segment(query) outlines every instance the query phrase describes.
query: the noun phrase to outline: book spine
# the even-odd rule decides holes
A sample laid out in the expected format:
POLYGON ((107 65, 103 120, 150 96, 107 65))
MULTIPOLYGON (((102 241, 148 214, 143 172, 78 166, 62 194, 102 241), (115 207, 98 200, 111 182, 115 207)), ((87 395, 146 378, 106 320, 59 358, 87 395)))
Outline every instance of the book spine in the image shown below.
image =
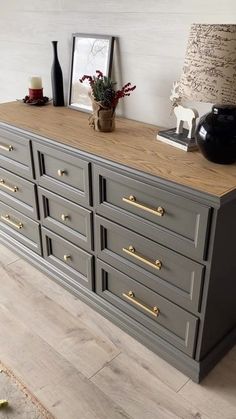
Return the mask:
POLYGON ((193 143, 187 144, 186 142, 184 143, 169 139, 168 138, 157 135, 157 140, 159 140, 166 144, 171 145, 177 148, 181 149, 185 151, 192 151, 197 150, 197 148, 196 144, 192 142, 193 143))

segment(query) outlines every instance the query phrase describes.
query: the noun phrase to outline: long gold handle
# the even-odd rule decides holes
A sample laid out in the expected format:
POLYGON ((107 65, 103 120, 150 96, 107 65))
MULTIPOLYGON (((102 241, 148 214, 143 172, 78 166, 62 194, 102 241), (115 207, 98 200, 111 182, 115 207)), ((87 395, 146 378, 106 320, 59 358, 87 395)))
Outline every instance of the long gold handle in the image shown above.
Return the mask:
POLYGON ((16 186, 12 187, 6 184, 4 179, 0 179, 0 185, 6 189, 11 191, 12 192, 16 192, 18 191, 18 187, 16 186))
POLYGON ((0 144, 0 149, 4 150, 5 151, 9 151, 9 152, 13 151, 13 146, 12 145, 8 145, 0 144))
POLYGON ((127 248, 122 248, 123 251, 129 255, 135 258, 153 268, 160 270, 162 266, 162 262, 159 260, 158 259, 154 262, 150 261, 141 255, 137 253, 136 252, 135 248, 131 245, 127 248))
POLYGON ((145 304, 139 301, 135 298, 135 295, 133 291, 129 291, 128 294, 124 293, 122 294, 123 296, 124 297, 133 303, 155 317, 158 317, 159 313, 160 315, 160 310, 155 306, 150 308, 145 304))
POLYGON ((23 227, 23 223, 21 222, 18 223, 11 220, 10 215, 6 214, 5 216, 1 215, 1 219, 8 223, 9 224, 18 229, 24 228, 23 227))
POLYGON ((135 196, 134 195, 130 195, 127 199, 127 197, 122 197, 122 200, 125 202, 138 208, 160 217, 164 215, 165 211, 160 205, 158 208, 151 208, 142 203, 138 203, 135 196))

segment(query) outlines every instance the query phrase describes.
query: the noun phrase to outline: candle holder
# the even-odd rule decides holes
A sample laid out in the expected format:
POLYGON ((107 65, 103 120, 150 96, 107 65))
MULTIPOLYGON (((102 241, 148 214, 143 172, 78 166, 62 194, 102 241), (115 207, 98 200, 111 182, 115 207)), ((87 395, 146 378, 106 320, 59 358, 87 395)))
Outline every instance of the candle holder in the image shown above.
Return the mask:
POLYGON ((47 98, 49 97, 44 96, 41 98, 36 99, 32 99, 27 95, 22 99, 17 99, 17 101, 21 102, 28 105, 42 106, 48 104, 49 104, 52 99, 47 98))
POLYGON ((43 97, 43 88, 38 89, 30 88, 29 89, 29 97, 31 100, 35 100, 42 99, 43 97))

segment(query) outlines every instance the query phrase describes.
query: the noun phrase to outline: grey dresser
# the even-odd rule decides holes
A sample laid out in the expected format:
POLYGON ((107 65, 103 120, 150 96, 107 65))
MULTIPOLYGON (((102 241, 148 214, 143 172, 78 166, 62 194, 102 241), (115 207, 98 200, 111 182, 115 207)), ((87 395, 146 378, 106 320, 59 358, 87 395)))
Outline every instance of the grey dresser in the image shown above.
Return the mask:
POLYGON ((216 165, 206 161, 199 153, 186 153, 155 141, 156 127, 119 118, 115 133, 96 133, 88 127, 87 115, 70 109, 47 106, 38 108, 18 103, 0 104, 0 211, 0 241, 25 258, 77 296, 197 382, 201 380, 236 342, 236 167, 216 165))

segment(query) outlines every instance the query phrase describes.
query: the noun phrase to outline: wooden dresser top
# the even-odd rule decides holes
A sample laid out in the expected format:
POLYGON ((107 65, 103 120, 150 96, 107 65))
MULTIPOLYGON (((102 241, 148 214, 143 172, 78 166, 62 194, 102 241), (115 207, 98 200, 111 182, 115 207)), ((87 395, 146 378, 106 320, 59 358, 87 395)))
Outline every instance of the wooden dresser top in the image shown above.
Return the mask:
POLYGON ((198 152, 186 152, 165 144, 160 143, 155 139, 159 127, 121 118, 116 118, 116 130, 111 133, 99 133, 90 128, 88 122, 88 114, 67 108, 58 108, 51 105, 41 107, 29 106, 19 102, 12 102, 0 104, 0 121, 67 145, 143 172, 183 185, 219 198, 236 190, 236 164, 230 165, 220 165, 209 162, 198 152))

